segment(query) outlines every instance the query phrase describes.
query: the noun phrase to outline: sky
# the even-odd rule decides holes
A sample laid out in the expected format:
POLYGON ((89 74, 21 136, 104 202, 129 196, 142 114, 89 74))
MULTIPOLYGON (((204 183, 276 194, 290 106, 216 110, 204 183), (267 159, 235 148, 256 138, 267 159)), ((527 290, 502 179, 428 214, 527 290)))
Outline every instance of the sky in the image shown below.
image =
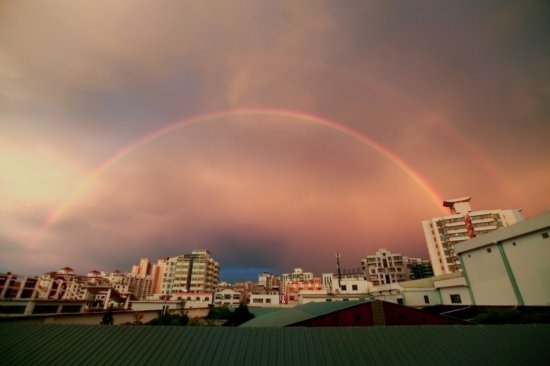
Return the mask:
POLYGON ((91 270, 127 271, 145 255, 152 260, 191 252, 194 248, 207 248, 220 263, 224 280, 253 279, 261 271, 285 273, 298 266, 318 274, 336 270, 335 253, 340 253, 344 268, 358 268, 361 259, 383 247, 409 256, 428 258, 420 221, 446 214, 440 203, 444 199, 471 196, 473 210, 520 208, 528 218, 550 209, 550 5, 544 1, 358 1, 236 0, 230 2, 177 0, 13 1, 0 1, 0 271, 36 275, 68 266, 83 274, 91 270))

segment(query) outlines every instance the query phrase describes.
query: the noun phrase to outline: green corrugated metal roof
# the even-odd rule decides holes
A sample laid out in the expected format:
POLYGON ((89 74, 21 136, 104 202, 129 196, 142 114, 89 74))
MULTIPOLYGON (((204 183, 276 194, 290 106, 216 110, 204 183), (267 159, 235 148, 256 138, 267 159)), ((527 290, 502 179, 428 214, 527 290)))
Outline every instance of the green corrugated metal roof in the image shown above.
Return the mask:
POLYGON ((245 328, 203 327, 123 326, 45 325, 14 323, 0 323, 0 359, 3 365, 215 365, 337 365, 408 364, 439 365, 488 364, 495 365, 546 364, 550 356, 550 325, 498 325, 394 327, 304 328, 245 328))
POLYGON ((273 312, 281 310, 283 308, 275 307, 258 307, 248 306, 248 308, 249 312, 253 314, 256 317, 263 316, 267 314, 273 313, 273 312))
POLYGON ((285 308, 258 316, 241 325, 241 327, 283 327, 298 322, 334 312, 368 302, 368 301, 362 300, 358 301, 318 302, 314 302, 296 306, 291 308, 285 308))

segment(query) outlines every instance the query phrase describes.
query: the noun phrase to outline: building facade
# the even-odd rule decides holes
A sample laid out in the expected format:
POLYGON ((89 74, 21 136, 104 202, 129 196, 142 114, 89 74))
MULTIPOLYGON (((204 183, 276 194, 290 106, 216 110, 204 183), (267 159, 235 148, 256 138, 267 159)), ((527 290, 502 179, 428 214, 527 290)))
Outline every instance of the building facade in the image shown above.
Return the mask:
POLYGON ((269 293, 273 291, 279 291, 280 285, 280 276, 267 272, 264 272, 258 275, 258 285, 263 286, 264 286, 266 293, 269 293))
POLYGON ((429 219, 422 221, 422 225, 434 274, 436 276, 448 273, 458 272, 462 271, 461 265, 455 251, 455 245, 461 242, 500 228, 514 224, 525 219, 519 209, 503 210, 496 210, 472 211, 470 204, 471 197, 455 199, 447 200, 443 202, 443 206, 450 209, 451 215, 429 219))
POLYGON ((408 258, 407 265, 409 273, 409 279, 413 280, 415 279, 419 279, 433 277, 434 275, 432 267, 430 260, 425 260, 418 258, 408 258))
POLYGON ((209 251, 205 250, 193 250, 191 254, 186 254, 172 257, 168 257, 165 261, 165 266, 161 290, 161 295, 170 295, 174 293, 215 292, 219 279, 219 275, 220 267, 218 262, 214 260, 209 251))
POLYGON ((550 211, 542 215, 534 217, 516 224, 461 243, 455 249, 461 260, 473 303, 477 305, 504 305, 549 306, 550 299, 550 211))
POLYGON ((0 274, 0 299, 12 299, 16 300, 23 299, 33 299, 38 297, 38 286, 40 279, 37 277, 24 276, 13 274, 9 272, 0 274))
POLYGON ((375 286, 405 281, 409 279, 409 270, 407 264, 407 258, 399 253, 393 253, 386 249, 379 249, 374 255, 370 255, 361 260, 362 268, 368 280, 375 286))
POLYGON ((239 291, 230 288, 226 288, 222 290, 215 293, 214 302, 214 306, 222 306, 237 307, 246 300, 243 292, 239 291))

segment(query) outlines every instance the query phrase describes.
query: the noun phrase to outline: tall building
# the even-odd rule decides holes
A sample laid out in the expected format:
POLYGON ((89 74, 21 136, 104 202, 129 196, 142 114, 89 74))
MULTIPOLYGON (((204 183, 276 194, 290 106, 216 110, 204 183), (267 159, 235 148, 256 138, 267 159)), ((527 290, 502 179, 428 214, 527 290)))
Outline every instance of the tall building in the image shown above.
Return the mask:
POLYGON ((266 293, 270 293, 272 291, 277 291, 279 290, 280 282, 280 277, 271 273, 267 272, 264 272, 258 275, 258 285, 263 286, 264 286, 266 293))
POLYGON ((432 267, 430 260, 424 260, 420 258, 408 258, 407 264, 409 272, 409 279, 413 280, 418 279, 433 277, 434 275, 432 267))
POLYGON ((142 257, 138 265, 134 265, 132 268, 131 274, 135 277, 141 277, 143 278, 151 274, 152 268, 152 264, 148 258, 146 257, 142 257))
POLYGON ((160 294, 162 289, 162 285, 164 280, 164 275, 166 268, 166 259, 162 258, 157 261, 157 264, 152 266, 151 276, 153 280, 151 293, 154 295, 160 294))
POLYGON ((458 243, 488 232, 517 223, 525 219, 519 209, 501 210, 488 210, 472 212, 470 204, 471 197, 455 199, 445 200, 442 205, 450 209, 451 215, 424 220, 422 223, 433 271, 436 276, 448 273, 458 272, 462 271, 460 261, 456 255, 454 246, 458 243))
POLYGON ((209 251, 205 250, 193 250, 191 254, 186 254, 177 256, 169 257, 165 260, 165 267, 161 290, 162 295, 170 295, 174 293, 211 292, 215 292, 219 279, 219 272, 220 270, 219 263, 213 259, 209 251))
POLYGON ((407 257, 402 256, 400 253, 393 253, 386 249, 379 249, 374 255, 370 255, 361 260, 363 270, 366 275, 368 281, 372 282, 374 286, 393 283, 408 280, 409 276, 407 264, 407 257))

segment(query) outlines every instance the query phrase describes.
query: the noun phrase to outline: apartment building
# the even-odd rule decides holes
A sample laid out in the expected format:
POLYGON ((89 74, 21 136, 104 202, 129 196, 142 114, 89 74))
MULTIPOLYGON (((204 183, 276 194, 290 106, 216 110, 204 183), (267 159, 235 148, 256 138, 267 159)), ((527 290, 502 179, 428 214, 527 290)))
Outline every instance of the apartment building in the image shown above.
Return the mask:
POLYGON ((215 292, 219 280, 219 275, 220 267, 218 262, 214 260, 209 251, 205 250, 193 250, 192 253, 176 256, 166 258, 161 291, 161 295, 170 295, 176 293, 215 292))
POLYGON ((520 221, 524 220, 524 217, 519 209, 501 210, 494 210, 472 211, 470 204, 471 197, 465 197, 463 198, 445 200, 442 205, 450 209, 450 215, 422 221, 423 228, 434 274, 436 276, 448 273, 458 272, 462 271, 461 264, 455 252, 455 245, 459 243, 485 233, 493 231, 499 228, 515 224, 520 221))
POLYGON ((387 249, 379 249, 374 255, 370 255, 361 260, 362 269, 366 275, 368 281, 370 281, 375 286, 405 281, 409 279, 408 258, 399 253, 393 253, 387 249))

